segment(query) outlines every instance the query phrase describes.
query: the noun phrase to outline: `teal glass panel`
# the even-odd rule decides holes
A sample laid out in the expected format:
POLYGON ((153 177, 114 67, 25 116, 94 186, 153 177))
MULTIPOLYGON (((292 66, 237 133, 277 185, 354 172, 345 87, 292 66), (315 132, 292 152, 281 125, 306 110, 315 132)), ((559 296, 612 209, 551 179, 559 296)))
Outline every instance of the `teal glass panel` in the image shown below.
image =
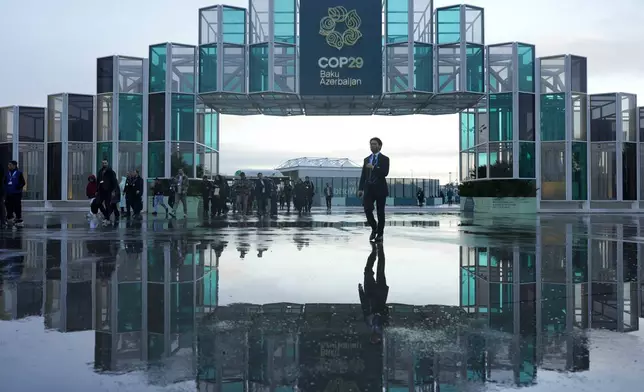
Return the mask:
POLYGON ((433 92, 433 49, 431 45, 426 44, 414 43, 414 91, 433 92))
POLYGON ((194 143, 187 143, 172 143, 171 148, 172 153, 171 156, 171 172, 174 176, 181 168, 187 176, 191 178, 195 178, 195 158, 194 143))
POLYGON ((460 53, 460 45, 450 45, 450 46, 437 47, 437 61, 438 85, 437 87, 438 93, 448 93, 457 91, 461 89, 460 64, 462 59, 460 53))
POLYGON ((558 93, 556 94, 547 94, 541 95, 541 141, 561 141, 565 140, 566 131, 565 100, 565 93, 558 93))
POLYGON ((261 92, 268 91, 269 69, 269 58, 268 60, 269 53, 268 44, 261 44, 257 45, 250 46, 249 61, 249 92, 261 92))
POLYGON ((572 261, 572 274, 573 284, 588 283, 588 270, 589 258, 587 245, 588 243, 588 238, 582 233, 573 232, 572 261))
POLYGON ((535 163, 535 143, 531 142, 521 142, 519 145, 519 178, 536 178, 535 163))
POLYGON ((513 97, 512 93, 502 93, 500 94, 489 94, 489 141, 513 141, 513 97))
POLYGON ((528 253, 520 252, 519 255, 520 270, 519 273, 520 277, 519 278, 521 283, 536 283, 536 255, 533 253, 528 253))
POLYGON ((143 99, 142 95, 132 94, 119 94, 119 106, 118 110, 119 120, 119 140, 124 141, 142 141, 143 123, 142 115, 143 107, 143 99))
POLYGON ((171 310, 170 314, 171 332, 174 333, 183 333, 194 332, 195 325, 194 314, 195 309, 194 302, 194 285, 192 281, 187 283, 175 283, 171 285, 170 293, 171 299, 171 310))
POLYGON ((223 67, 222 84, 220 90, 227 92, 238 93, 246 93, 246 66, 246 51, 245 46, 239 45, 224 44, 222 51, 219 55, 219 61, 223 61, 227 66, 223 67))
POLYGON ((217 293, 217 269, 204 276, 203 281, 202 279, 203 285, 204 301, 203 305, 208 306, 217 306, 218 302, 217 293))
POLYGON ((475 114, 468 112, 461 112, 459 115, 460 119, 461 129, 461 150, 465 150, 473 147, 475 143, 475 131, 476 127, 475 120, 475 114))
POLYGON ((387 30, 386 43, 393 43, 408 42, 408 6, 409 2, 406 0, 388 0, 386 3, 386 26, 387 30))
POLYGON ((204 45, 199 48, 200 53, 199 60, 199 91, 200 93, 217 91, 217 44, 210 44, 208 45, 204 45))
POLYGON ((572 142, 572 200, 588 200, 587 187, 587 170, 588 164, 587 143, 583 142, 572 142))
POLYGON ((162 44, 149 47, 149 92, 161 92, 165 91, 166 87, 167 50, 166 44, 162 44))
POLYGON ((461 269, 461 280, 462 284, 461 291, 461 306, 475 306, 476 290, 476 276, 464 269, 461 269))
POLYGON ((540 301, 542 309, 542 323, 541 327, 544 332, 557 333, 565 332, 568 317, 567 306, 567 300, 568 296, 566 292, 567 285, 563 284, 542 283, 542 300, 540 301))
POLYGON ((242 45, 246 43, 246 11, 242 9, 223 6, 223 21, 222 25, 223 41, 225 43, 239 44, 242 45))
POLYGON ((157 177, 162 178, 165 176, 165 142, 149 142, 148 145, 148 178, 155 178, 157 177))
POLYGON ((118 332, 121 333, 126 332, 141 331, 142 327, 142 313, 143 309, 142 302, 142 285, 139 281, 138 283, 118 283, 118 332))
POLYGON ((102 167, 102 163, 103 159, 107 159, 109 163, 112 161, 112 157, 113 149, 112 142, 105 142, 101 143, 99 142, 96 146, 96 172, 102 167))
POLYGON ((468 44, 466 48, 466 66, 467 82, 466 91, 472 92, 483 93, 485 85, 484 66, 484 51, 483 46, 479 45, 468 44))
POLYGON ((278 44, 274 46, 274 67, 272 67, 274 82, 273 90, 288 93, 296 93, 296 47, 293 45, 284 45, 278 44))
POLYGON ((524 92, 535 92, 535 49, 533 45, 519 44, 517 45, 518 55, 518 73, 519 77, 518 86, 519 91, 524 92))
POLYGON ((460 6, 456 6, 448 8, 437 9, 436 13, 437 25, 437 43, 440 44, 457 43, 461 41, 460 32, 460 6))
POLYGON ((156 333, 149 333, 148 338, 148 360, 160 360, 164 355, 165 348, 164 339, 164 335, 156 333))
POLYGON ((295 0, 274 0, 274 38, 275 42, 290 43, 295 44, 296 40, 296 7, 295 0))
POLYGON ((173 93, 171 97, 171 140, 184 141, 194 141, 195 135, 195 96, 191 94, 177 94, 173 93))
POLYGON ((199 116, 198 132, 197 142, 214 149, 218 149, 218 127, 219 123, 218 114, 215 110, 207 109, 204 113, 199 116))

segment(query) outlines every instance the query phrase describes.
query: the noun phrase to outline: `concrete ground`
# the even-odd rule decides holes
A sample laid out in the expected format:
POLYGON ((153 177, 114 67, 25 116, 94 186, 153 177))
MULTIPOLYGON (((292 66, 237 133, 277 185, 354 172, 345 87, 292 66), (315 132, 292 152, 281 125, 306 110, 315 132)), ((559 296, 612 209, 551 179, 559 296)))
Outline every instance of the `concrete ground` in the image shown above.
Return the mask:
POLYGON ((331 215, 317 209, 311 216, 282 215, 275 219, 169 219, 146 216, 140 221, 121 221, 118 226, 91 227, 82 213, 27 215, 24 228, 0 231, 0 378, 3 390, 15 392, 40 390, 67 391, 201 391, 263 389, 271 385, 282 390, 409 390, 408 379, 424 390, 509 390, 524 385, 528 391, 571 391, 639 390, 643 368, 644 338, 639 330, 643 291, 644 219, 622 216, 541 215, 537 217, 463 216, 454 208, 389 208, 384 244, 373 249, 363 216, 357 208, 335 209, 331 215), (387 314, 382 343, 373 343, 360 306, 358 283, 365 285, 365 267, 369 260, 385 262, 387 314))

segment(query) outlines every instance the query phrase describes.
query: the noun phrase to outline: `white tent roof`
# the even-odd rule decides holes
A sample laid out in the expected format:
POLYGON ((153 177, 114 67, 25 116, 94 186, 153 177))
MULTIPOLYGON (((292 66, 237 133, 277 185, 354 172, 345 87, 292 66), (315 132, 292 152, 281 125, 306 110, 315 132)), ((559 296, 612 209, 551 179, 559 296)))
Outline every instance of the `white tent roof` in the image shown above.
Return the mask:
POLYGON ((280 170, 293 169, 303 167, 334 168, 360 168, 359 165, 347 158, 325 158, 305 157, 301 157, 288 160, 279 165, 275 170, 280 170))

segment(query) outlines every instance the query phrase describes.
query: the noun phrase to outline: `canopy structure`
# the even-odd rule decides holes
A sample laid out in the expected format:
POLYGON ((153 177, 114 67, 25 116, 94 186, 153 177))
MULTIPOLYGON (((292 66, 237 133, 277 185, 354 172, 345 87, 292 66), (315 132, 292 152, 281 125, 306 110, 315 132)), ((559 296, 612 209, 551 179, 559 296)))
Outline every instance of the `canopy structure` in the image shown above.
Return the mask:
POLYGON ((276 170, 286 171, 298 168, 360 168, 360 166, 356 163, 347 158, 319 158, 301 157, 299 158, 289 159, 278 166, 276 170))

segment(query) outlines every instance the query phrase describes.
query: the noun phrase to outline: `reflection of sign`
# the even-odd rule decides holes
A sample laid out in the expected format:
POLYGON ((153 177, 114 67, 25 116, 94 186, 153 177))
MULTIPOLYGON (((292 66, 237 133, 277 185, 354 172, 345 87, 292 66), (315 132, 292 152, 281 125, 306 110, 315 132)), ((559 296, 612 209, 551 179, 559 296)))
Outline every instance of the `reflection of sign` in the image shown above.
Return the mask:
POLYGON ((327 2, 319 1, 300 2, 300 94, 305 95, 380 95, 382 91, 381 75, 382 71, 381 42, 382 17, 380 0, 336 0, 336 4, 330 8, 327 2))

